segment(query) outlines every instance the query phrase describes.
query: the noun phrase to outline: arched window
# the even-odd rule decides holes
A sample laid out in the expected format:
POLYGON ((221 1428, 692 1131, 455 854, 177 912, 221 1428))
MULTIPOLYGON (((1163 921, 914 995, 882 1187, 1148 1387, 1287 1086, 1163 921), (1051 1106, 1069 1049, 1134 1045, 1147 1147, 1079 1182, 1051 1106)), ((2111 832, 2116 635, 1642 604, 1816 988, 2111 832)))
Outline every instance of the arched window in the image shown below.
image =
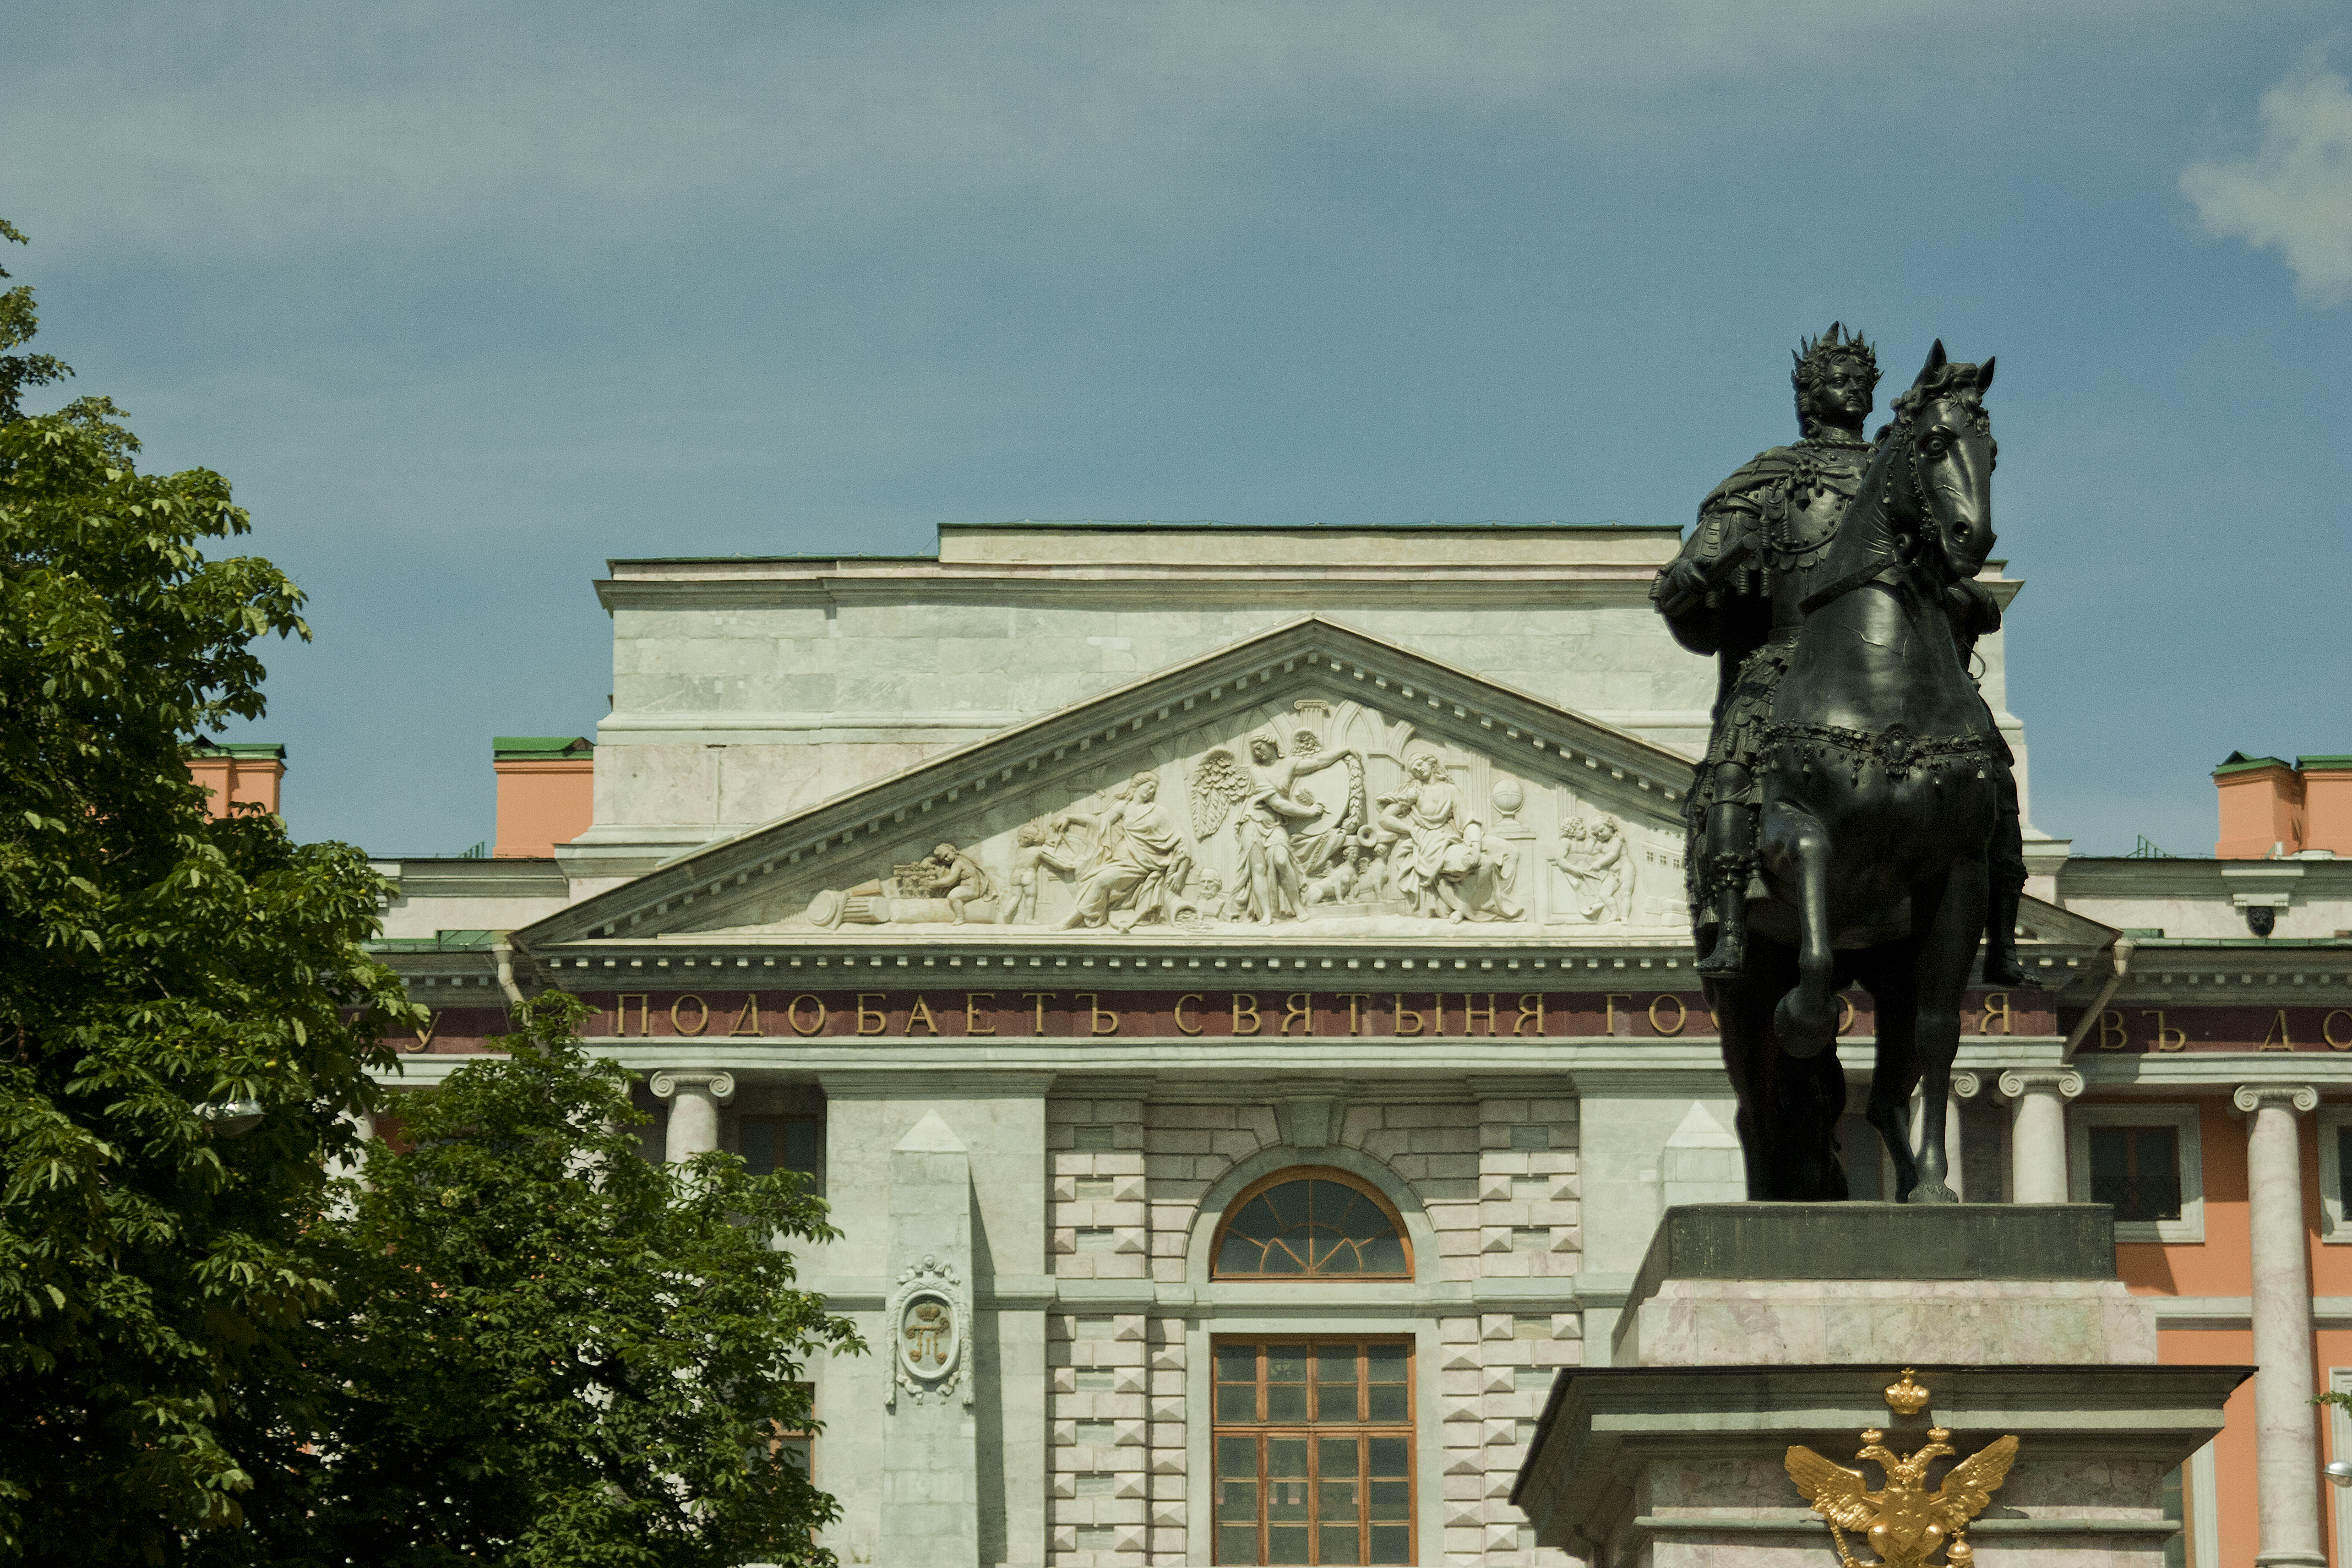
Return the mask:
POLYGON ((1213 1278, 1228 1279, 1410 1279, 1411 1256, 1397 1213, 1370 1186, 1339 1171, 1320 1167, 1293 1168, 1272 1174, 1244 1191, 1227 1210, 1213 1255, 1213 1278))

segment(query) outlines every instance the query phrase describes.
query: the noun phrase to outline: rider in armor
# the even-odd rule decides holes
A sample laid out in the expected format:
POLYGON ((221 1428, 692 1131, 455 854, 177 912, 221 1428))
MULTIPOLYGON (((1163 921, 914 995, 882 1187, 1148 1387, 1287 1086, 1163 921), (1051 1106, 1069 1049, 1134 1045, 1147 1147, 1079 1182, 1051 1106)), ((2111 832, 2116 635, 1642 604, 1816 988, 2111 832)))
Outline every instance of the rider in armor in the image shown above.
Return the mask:
MULTIPOLYGON (((1765 731, 1803 617, 1804 579, 1825 552, 1871 459, 1874 445, 1864 437, 1879 374, 1872 346, 1834 322, 1824 335, 1801 344, 1791 377, 1801 436, 1797 443, 1760 453, 1716 488, 1701 503, 1696 526, 1675 561, 1657 574, 1650 595, 1682 647, 1719 658, 1719 678, 1708 743, 1686 804, 1686 881, 1706 978, 1732 981, 1746 974, 1747 900, 1762 893, 1756 849, 1765 731)), ((1990 983, 2021 984, 2011 932, 2024 875, 2011 758, 1996 733, 2003 814, 1990 850, 1992 891, 1985 973, 1990 983)), ((1984 588, 1970 583, 1955 585, 1948 606, 1964 658, 1980 635, 1999 627, 1999 609, 1984 588)))

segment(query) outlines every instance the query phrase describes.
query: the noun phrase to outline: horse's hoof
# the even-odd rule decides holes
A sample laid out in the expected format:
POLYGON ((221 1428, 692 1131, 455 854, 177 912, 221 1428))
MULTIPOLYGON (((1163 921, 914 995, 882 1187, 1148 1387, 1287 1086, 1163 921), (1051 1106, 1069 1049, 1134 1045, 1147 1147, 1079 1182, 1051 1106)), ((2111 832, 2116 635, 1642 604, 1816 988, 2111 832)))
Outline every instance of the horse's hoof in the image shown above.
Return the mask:
POLYGON ((1817 1056, 1829 1047, 1834 1037, 1833 1026, 1828 1017, 1811 1019, 1803 1016, 1798 991, 1792 990, 1783 995, 1776 1005, 1773 1019, 1773 1033, 1783 1053, 1799 1059, 1807 1059, 1817 1056))
POLYGON ((1728 952, 1719 947, 1717 952, 1697 962, 1694 967, 1702 979, 1726 982, 1745 980, 1747 976, 1743 953, 1734 951, 1728 952))
POLYGON ((1912 1205, 1952 1205, 1960 1202, 1959 1196, 1948 1186, 1940 1183, 1924 1183, 1913 1190, 1904 1201, 1912 1205))

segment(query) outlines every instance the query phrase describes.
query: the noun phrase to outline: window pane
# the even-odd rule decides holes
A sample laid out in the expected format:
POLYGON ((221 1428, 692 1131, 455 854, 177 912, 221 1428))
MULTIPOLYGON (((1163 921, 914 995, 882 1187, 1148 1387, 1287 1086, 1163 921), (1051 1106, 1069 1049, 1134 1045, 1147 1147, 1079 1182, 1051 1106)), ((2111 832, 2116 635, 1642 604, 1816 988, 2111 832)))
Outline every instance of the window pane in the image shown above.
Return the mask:
POLYGON ((1412 1559, 1413 1439, 1394 1430, 1374 1436, 1357 1419, 1367 1386, 1375 1388, 1404 1420, 1412 1346, 1343 1339, 1212 1343, 1211 1352, 1220 1405, 1212 1441, 1215 1462, 1213 1513, 1216 1561, 1238 1563, 1350 1564, 1409 1563, 1412 1559), (1281 1432, 1279 1427, 1306 1424, 1308 1410, 1319 1429, 1312 1436, 1281 1432), (1238 1400, 1228 1410, 1227 1394, 1254 1396, 1260 1408, 1244 1416, 1238 1400))
POLYGON ((1216 1389, 1215 1418, 1221 1422, 1255 1422, 1257 1418, 1256 1389, 1254 1384, 1221 1384, 1216 1389))
POLYGON ((1216 1271, 1219 1275, 1255 1274, 1261 1272, 1261 1258, 1263 1244, 1229 1231, 1221 1247, 1216 1261, 1216 1271))
POLYGON ((1320 1423, 1358 1421, 1359 1417, 1357 1347, 1351 1344, 1325 1344, 1317 1348, 1317 1372, 1318 1381, 1316 1419, 1320 1423))
POLYGON ((1261 1194, 1244 1205, 1236 1215, 1231 1226, 1231 1234, 1247 1237, 1255 1240, 1265 1241, 1278 1234, 1282 1228, 1282 1223, 1265 1195, 1261 1194))
POLYGON ((1312 1176, 1279 1183, 1236 1207, 1217 1242, 1215 1273, 1220 1276, 1357 1275, 1368 1272, 1401 1275, 1409 1272, 1407 1254, 1397 1227, 1377 1200, 1345 1183, 1312 1176))
POLYGON ((2178 1220, 2181 1215, 2180 1191, 2176 1130, 2169 1128, 2134 1128, 2134 1173, 2143 1217, 2158 1220, 2178 1220))
MULTIPOLYGON (((2094 1127, 2087 1130, 2091 1182, 2091 1201, 2116 1204, 2129 1177, 2128 1129, 2116 1127, 2094 1127)), ((2126 1217, 2119 1212, 2116 1218, 2126 1217)))
POLYGON ((2337 1135, 2338 1152, 2339 1201, 2343 1203, 2345 1212, 2348 1217, 2352 1217, 2352 1123, 2339 1127, 2337 1135))
POLYGON ((1270 1437, 1265 1441, 1266 1463, 1267 1516, 1270 1521, 1302 1522, 1308 1518, 1308 1441, 1304 1438, 1270 1437))
POLYGON ((1409 1346, 1391 1344, 1367 1347, 1368 1404, 1367 1419, 1378 1422, 1395 1422, 1408 1418, 1409 1400, 1406 1383, 1409 1346))
POLYGON ((1359 1531, 1352 1526, 1341 1527, 1326 1524, 1319 1529, 1320 1542, 1317 1560, 1319 1564, 1360 1565, 1362 1560, 1359 1552, 1359 1531))
POLYGON ((2103 1127, 2089 1129, 2093 1201, 2112 1204, 2117 1221, 2174 1220, 2181 1217, 2176 1131, 2168 1127, 2103 1127))
POLYGON ((793 1119, 782 1122, 779 1163, 784 1168, 815 1175, 820 1169, 822 1123, 813 1119, 793 1119))
POLYGON ((1256 1521, 1258 1517, 1257 1443, 1254 1438, 1221 1436, 1216 1444, 1218 1474, 1215 1489, 1214 1512, 1220 1523, 1247 1523, 1250 1527, 1251 1556, 1247 1561, 1255 1561, 1256 1521))
POLYGON ((740 1124, 741 1152, 748 1172, 755 1175, 770 1174, 776 1167, 776 1124, 770 1120, 745 1118, 740 1124))

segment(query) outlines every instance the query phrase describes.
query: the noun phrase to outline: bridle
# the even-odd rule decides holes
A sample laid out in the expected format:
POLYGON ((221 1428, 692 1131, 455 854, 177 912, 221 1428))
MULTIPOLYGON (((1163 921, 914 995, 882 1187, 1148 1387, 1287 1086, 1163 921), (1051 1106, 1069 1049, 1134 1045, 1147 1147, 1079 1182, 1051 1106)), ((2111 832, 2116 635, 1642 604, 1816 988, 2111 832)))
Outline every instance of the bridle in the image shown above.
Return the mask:
MULTIPOLYGON (((1937 522, 1927 487, 1918 469, 1922 459, 1919 435, 1921 416, 1939 399, 1923 399, 1917 405, 1901 412, 1888 438, 1892 447, 1882 478, 1877 499, 1892 559, 1880 559, 1848 574, 1805 597, 1799 609, 1809 616, 1870 582, 1906 588, 1926 600, 1937 597, 1943 588, 1940 553, 1920 548, 1920 537, 1937 522), (1897 468, 1908 488, 1908 499, 1916 501, 1916 524, 1911 531, 1896 531, 1897 468)), ((1980 407, 1973 410, 1971 423, 1983 431, 1988 419, 1980 407)), ((1840 523, 1841 532, 1851 520, 1840 523)))

